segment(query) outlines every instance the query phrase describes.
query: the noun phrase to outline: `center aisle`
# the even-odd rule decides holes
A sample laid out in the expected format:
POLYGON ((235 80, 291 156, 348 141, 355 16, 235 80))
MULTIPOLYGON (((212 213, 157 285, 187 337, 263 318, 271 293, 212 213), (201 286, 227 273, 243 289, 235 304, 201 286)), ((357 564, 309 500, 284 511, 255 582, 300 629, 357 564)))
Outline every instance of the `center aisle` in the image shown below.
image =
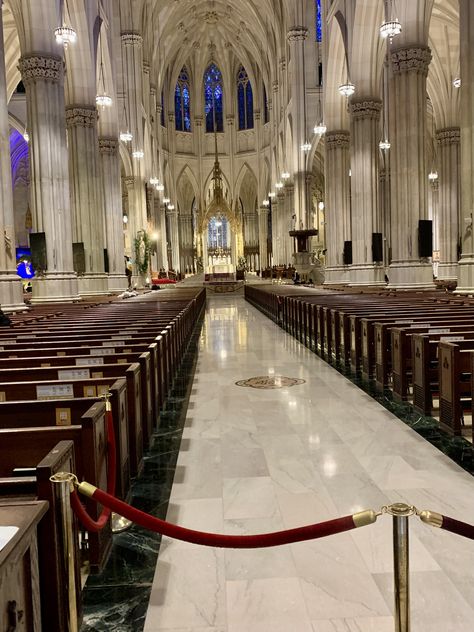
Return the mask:
MULTIPOLYGON (((167 517, 169 521, 191 528, 229 534, 250 534, 297 527, 396 502, 405 502, 474 523, 474 479, 426 441, 240 297, 220 296, 209 300, 200 345, 198 362, 167 517), (302 384, 267 390, 237 386, 237 381, 260 376, 282 376, 306 381, 302 384)), ((322 540, 264 550, 236 551, 208 549, 163 538, 144 632, 393 632, 391 519, 383 516, 375 525, 322 540)), ((414 517, 410 521, 412 632, 467 632, 472 630, 474 597, 474 543, 426 526, 414 517)))

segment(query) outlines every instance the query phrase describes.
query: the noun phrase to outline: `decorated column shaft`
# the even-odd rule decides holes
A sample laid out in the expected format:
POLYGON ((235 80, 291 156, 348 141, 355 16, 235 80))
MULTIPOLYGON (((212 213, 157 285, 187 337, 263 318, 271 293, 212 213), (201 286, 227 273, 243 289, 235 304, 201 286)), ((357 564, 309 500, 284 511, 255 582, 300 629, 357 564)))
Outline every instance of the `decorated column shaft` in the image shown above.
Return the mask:
POLYGON ((440 130, 436 134, 438 145, 439 179, 439 209, 438 224, 440 228, 438 241, 439 253, 438 278, 449 280, 457 280, 458 268, 457 263, 458 257, 459 214, 460 210, 460 128, 449 128, 440 130))
POLYGON ((390 288, 429 288, 433 286, 431 264, 420 257, 418 244, 419 220, 426 220, 428 212, 427 191, 428 182, 425 146, 426 134, 426 85, 428 69, 431 59, 431 50, 423 45, 391 51, 392 75, 390 89, 391 106, 390 135, 392 145, 391 150, 391 239, 392 259, 389 271, 390 288))
POLYGON ((85 258, 85 268, 79 276, 79 292, 84 295, 103 294, 108 291, 107 281, 104 269, 104 200, 100 175, 98 155, 97 110, 95 105, 75 105, 66 108, 66 123, 68 131, 69 171, 70 178, 73 230, 73 242, 83 245, 85 258))
POLYGON ((41 248, 41 264, 45 267, 33 281, 33 291, 32 302, 70 301, 78 299, 78 286, 77 277, 73 270, 71 209, 70 205, 64 94, 64 63, 62 57, 37 53, 29 53, 20 58, 19 67, 26 90, 27 104, 27 118, 29 127, 30 175, 30 198, 34 232, 45 233, 45 249, 41 248))
POLYGON ((171 254, 172 258, 171 267, 177 272, 179 271, 180 263, 179 240, 178 210, 169 210, 169 208, 166 212, 168 218, 169 226, 170 230, 169 241, 171 245, 171 254))
POLYGON ((268 261, 268 250, 267 246, 268 232, 268 212, 269 212, 267 207, 260 207, 258 210, 258 217, 259 239, 259 255, 260 269, 264 271, 267 267, 268 261))
POLYGON ((123 220, 120 163, 117 138, 99 138, 99 151, 103 188, 103 198, 105 202, 105 221, 106 243, 108 263, 108 289, 113 292, 127 289, 127 279, 125 275, 123 220))
MULTIPOLYGON (((11 169, 9 131, 5 60, 3 35, 0 39, 0 241, 0 308, 5 311, 22 310, 26 309, 23 300, 23 291, 21 282, 16 273, 16 242, 14 230, 13 199, 11 169)), ((3 33, 3 18, 0 0, 0 33, 3 33)))
POLYGON ((352 222, 351 229, 353 262, 350 273, 351 284, 358 285, 384 284, 384 268, 373 260, 372 245, 372 233, 381 233, 381 220, 379 212, 378 187, 379 155, 379 149, 378 145, 380 132, 379 123, 382 104, 378 99, 367 98, 359 101, 353 100, 349 106, 351 117, 351 183, 352 199, 351 216, 352 222))
POLYGON ((348 268, 344 263, 343 255, 345 242, 351 241, 350 182, 349 172, 350 168, 350 157, 349 153, 350 141, 350 133, 345 130, 334 130, 326 133, 325 138, 326 159, 325 164, 326 210, 326 261, 325 284, 349 282, 348 268))
POLYGON ((460 224, 461 257, 459 263, 457 292, 467 294, 474 292, 474 227, 473 223, 474 209, 474 67, 474 59, 472 53, 474 45, 474 6, 470 0, 459 0, 460 16, 460 74, 462 78, 461 99, 461 201, 460 224))

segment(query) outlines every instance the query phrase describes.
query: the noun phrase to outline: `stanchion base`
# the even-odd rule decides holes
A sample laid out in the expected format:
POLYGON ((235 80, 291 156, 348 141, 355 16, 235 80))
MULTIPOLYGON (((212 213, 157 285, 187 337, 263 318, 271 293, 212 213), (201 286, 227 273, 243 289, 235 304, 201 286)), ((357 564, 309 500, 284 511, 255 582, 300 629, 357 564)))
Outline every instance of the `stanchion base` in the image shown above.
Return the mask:
POLYGON ((112 533, 114 534, 123 532, 130 528, 133 522, 116 513, 112 512, 111 519, 112 529, 112 533))

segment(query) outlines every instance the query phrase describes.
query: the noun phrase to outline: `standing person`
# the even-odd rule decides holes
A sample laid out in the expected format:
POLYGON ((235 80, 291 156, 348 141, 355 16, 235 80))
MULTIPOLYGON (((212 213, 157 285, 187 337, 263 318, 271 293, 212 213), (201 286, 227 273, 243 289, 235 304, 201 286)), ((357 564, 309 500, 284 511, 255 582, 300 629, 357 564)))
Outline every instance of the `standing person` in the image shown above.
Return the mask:
POLYGON ((132 265, 130 257, 126 256, 125 257, 125 274, 127 278, 128 283, 128 287, 130 290, 132 283, 132 265))

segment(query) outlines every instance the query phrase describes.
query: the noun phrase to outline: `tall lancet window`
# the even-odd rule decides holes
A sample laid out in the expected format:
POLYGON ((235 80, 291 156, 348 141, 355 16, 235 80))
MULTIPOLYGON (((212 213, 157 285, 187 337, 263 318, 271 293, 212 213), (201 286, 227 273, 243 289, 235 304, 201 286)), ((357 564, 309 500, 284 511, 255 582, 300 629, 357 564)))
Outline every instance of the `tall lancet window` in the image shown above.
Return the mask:
POLYGON ((318 43, 322 42, 322 17, 321 0, 315 0, 316 20, 316 40, 318 43))
POLYGON ((264 124, 265 124, 269 122, 269 111, 267 94, 265 85, 263 82, 263 90, 264 110, 264 124))
POLYGON ((204 73, 204 90, 205 104, 206 126, 206 132, 211 133, 214 131, 214 119, 215 117, 216 128, 217 132, 223 132, 223 93, 222 74, 218 67, 212 62, 204 73))
POLYGON ((176 130, 178 131, 191 132, 190 92, 190 84, 189 75, 186 66, 183 66, 177 81, 175 92, 175 116, 176 130))
POLYGON ((243 66, 240 66, 237 76, 238 116, 239 114, 239 130, 251 129, 254 127, 253 110, 253 94, 250 80, 243 66))

